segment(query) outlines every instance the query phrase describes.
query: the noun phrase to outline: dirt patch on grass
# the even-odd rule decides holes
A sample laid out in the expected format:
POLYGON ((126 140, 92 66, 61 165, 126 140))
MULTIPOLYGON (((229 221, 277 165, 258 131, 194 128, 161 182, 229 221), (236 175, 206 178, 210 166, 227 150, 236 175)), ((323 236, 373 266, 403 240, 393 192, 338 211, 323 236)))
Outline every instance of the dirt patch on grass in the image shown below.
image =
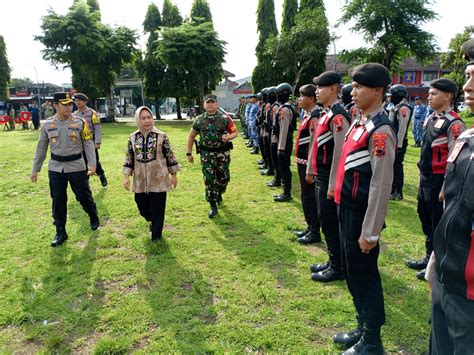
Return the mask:
POLYGON ((99 340, 101 337, 103 335, 95 330, 94 330, 82 340, 79 340, 80 344, 74 347, 73 349, 73 353, 76 354, 90 354, 95 346, 95 345, 99 340))

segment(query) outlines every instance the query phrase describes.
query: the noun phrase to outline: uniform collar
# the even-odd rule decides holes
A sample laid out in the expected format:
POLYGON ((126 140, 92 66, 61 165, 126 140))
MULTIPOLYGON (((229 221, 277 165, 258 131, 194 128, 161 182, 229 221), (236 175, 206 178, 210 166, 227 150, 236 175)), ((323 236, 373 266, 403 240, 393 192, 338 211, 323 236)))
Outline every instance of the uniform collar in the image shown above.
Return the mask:
POLYGON ((367 116, 360 115, 358 120, 358 124, 361 125, 366 125, 372 118, 376 116, 380 113, 384 111, 383 106, 380 106, 380 107, 366 115, 367 116))

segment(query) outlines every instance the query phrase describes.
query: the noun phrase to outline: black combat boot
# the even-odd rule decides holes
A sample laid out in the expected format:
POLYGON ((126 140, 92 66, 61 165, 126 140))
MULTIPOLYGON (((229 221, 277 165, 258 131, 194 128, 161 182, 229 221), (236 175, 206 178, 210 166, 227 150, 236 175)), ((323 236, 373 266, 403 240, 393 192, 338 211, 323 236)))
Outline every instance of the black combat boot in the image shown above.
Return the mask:
POLYGON ((254 146, 252 150, 251 149, 250 154, 259 154, 259 148, 258 146, 254 146))
POLYGON ((267 186, 270 187, 280 187, 281 185, 281 181, 273 180, 271 181, 266 183, 267 186))
POLYGON ((380 334, 380 328, 364 328, 362 336, 356 344, 344 352, 343 355, 359 354, 368 355, 384 355, 384 350, 380 334))
POLYGON ((356 329, 346 332, 338 333, 333 336, 333 341, 338 344, 341 344, 345 346, 350 347, 357 343, 361 338, 363 333, 364 328, 363 327, 363 323, 358 316, 358 325, 356 329))
POLYGON ((299 230, 292 232, 294 233, 296 237, 302 237, 310 232, 312 230, 308 227, 304 230, 299 230))
POLYGON ((390 195, 390 200, 394 201, 398 200, 402 200, 403 198, 403 193, 401 192, 396 191, 390 195))
POLYGON ((99 218, 96 212, 89 214, 90 221, 90 225, 92 230, 97 230, 99 228, 100 224, 99 218))
POLYGON ((326 269, 331 265, 329 260, 325 263, 319 264, 312 264, 310 267, 311 272, 313 273, 317 273, 326 269))
POLYGON ((430 257, 430 255, 425 255, 422 259, 418 260, 408 260, 406 263, 407 267, 417 270, 422 270, 426 268, 430 257))
POLYGON ((105 174, 101 174, 103 175, 99 175, 100 181, 101 181, 101 185, 104 187, 107 187, 108 183, 107 178, 106 180, 105 174))
POLYGON ((209 218, 213 218, 218 214, 218 210, 216 201, 210 201, 211 210, 209 211, 208 216, 209 218))
POLYGON ((51 247, 55 247, 59 246, 65 242, 68 238, 68 236, 67 234, 64 226, 56 226, 56 234, 51 244, 51 247))
POLYGON ((312 274, 311 277, 313 281, 324 282, 330 282, 338 280, 344 280, 345 276, 343 270, 339 267, 331 264, 329 267, 321 271, 312 274))
POLYGON ((319 232, 314 232, 310 230, 309 232, 301 237, 297 238, 297 242, 304 245, 321 242, 321 237, 319 232))

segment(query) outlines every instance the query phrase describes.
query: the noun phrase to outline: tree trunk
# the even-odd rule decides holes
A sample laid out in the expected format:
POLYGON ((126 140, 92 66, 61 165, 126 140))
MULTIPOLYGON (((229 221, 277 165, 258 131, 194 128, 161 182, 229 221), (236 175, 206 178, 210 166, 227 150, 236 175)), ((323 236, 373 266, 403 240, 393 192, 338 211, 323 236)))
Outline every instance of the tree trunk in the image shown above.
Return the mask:
POLYGON ((199 80, 199 105, 201 109, 201 112, 203 112, 203 107, 204 89, 204 80, 202 76, 203 75, 200 75, 199 80))
POLYGON ((113 93, 111 87, 108 91, 107 89, 106 99, 107 107, 108 107, 107 114, 107 122, 111 122, 115 121, 115 107, 113 97, 113 93))
POLYGON ((160 120, 162 119, 161 116, 160 110, 159 99, 160 98, 156 97, 154 98, 155 108, 156 120, 160 120))
POLYGON ((178 120, 182 120, 183 118, 182 119, 181 107, 180 98, 178 97, 174 98, 176 99, 177 117, 178 120))

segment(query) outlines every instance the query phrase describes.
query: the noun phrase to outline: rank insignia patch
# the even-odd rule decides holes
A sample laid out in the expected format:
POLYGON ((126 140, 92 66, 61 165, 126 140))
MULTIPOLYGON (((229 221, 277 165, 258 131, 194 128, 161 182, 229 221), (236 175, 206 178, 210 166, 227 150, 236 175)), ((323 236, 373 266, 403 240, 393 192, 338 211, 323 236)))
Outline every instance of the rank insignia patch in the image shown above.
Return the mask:
POLYGON ((378 157, 381 157, 385 155, 386 147, 386 143, 388 136, 388 134, 384 133, 374 133, 372 137, 372 141, 374 149, 374 155, 378 157))

